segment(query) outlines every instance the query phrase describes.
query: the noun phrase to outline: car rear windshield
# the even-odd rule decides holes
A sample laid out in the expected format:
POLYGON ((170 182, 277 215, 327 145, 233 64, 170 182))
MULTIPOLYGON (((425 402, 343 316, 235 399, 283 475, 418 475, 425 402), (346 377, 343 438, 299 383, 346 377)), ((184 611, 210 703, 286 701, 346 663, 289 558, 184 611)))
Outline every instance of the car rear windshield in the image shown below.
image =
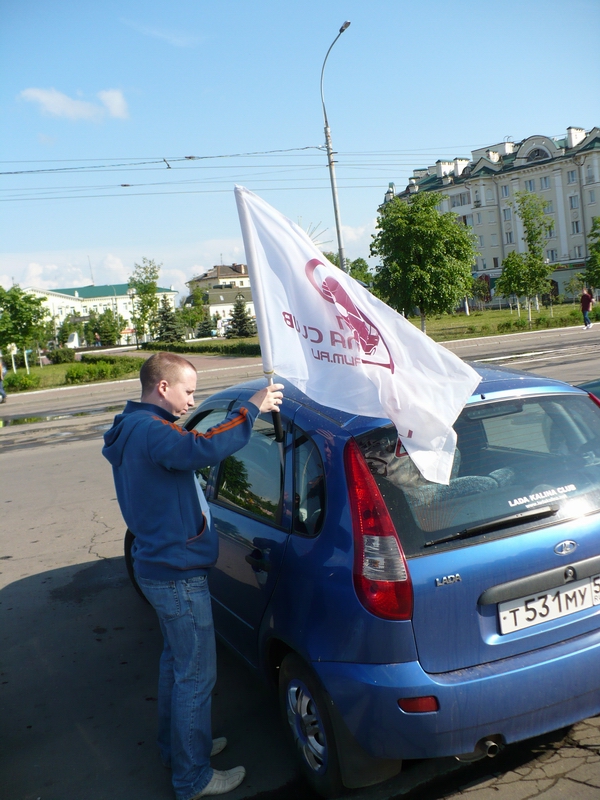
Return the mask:
POLYGON ((391 425, 373 430, 357 440, 387 504, 407 556, 427 552, 436 547, 450 547, 467 538, 497 536, 594 512, 600 508, 600 409, 590 397, 577 394, 561 394, 472 403, 466 406, 455 424, 457 442, 450 481, 448 486, 425 481, 397 440, 395 428, 391 425))

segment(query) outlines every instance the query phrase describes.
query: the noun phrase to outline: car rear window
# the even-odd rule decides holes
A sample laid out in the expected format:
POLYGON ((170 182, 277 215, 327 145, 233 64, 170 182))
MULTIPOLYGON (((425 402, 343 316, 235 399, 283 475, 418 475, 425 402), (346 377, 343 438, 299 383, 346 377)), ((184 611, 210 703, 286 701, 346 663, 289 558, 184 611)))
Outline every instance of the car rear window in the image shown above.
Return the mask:
POLYGON ((466 405, 455 424, 457 443, 449 486, 425 481, 402 447, 398 445, 395 428, 391 425, 373 430, 357 440, 388 506, 407 556, 428 551, 433 547, 449 547, 461 537, 506 535, 527 526, 546 524, 594 512, 600 508, 600 409, 592 399, 584 395, 564 394, 538 396, 466 405))

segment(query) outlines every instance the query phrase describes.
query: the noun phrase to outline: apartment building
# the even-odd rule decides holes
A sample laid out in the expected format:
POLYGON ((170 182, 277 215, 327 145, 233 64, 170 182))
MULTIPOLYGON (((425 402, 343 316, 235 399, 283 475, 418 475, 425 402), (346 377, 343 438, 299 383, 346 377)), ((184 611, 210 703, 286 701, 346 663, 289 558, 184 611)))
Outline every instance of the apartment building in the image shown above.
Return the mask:
POLYGON ((383 202, 388 202, 396 196, 404 200, 419 191, 434 191, 440 195, 440 212, 455 211, 464 223, 473 228, 479 252, 473 272, 474 277, 488 276, 492 290, 497 277, 501 274, 502 262, 510 251, 524 252, 525 248, 522 224, 515 212, 514 197, 517 191, 534 192, 547 201, 546 212, 551 223, 546 240, 546 260, 556 266, 551 276, 555 292, 562 292, 572 276, 583 271, 589 254, 587 237, 594 217, 600 215, 600 129, 596 127, 589 131, 569 126, 565 136, 555 137, 540 135, 531 136, 518 143, 508 141, 471 151, 471 159, 458 157, 450 161, 439 160, 432 166, 414 170, 413 175, 404 191, 397 193, 391 183, 383 202))

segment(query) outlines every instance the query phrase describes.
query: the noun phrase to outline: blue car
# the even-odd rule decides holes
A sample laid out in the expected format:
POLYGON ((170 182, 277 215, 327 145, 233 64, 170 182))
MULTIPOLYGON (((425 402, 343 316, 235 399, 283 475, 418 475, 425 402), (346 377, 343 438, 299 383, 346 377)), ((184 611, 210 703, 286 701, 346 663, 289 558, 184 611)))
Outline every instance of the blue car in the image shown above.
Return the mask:
MULTIPOLYGON (((283 441, 278 443, 271 416, 259 416, 248 446, 199 475, 220 537, 220 557, 209 578, 218 635, 258 672, 278 686, 283 717, 308 780, 321 795, 332 798, 346 787, 370 786, 399 772, 402 760, 454 756, 467 760, 496 753, 502 746, 563 727, 600 712, 600 401, 580 389, 535 375, 474 365, 483 379, 456 422, 457 444, 449 486, 425 482, 401 446, 389 420, 359 417, 316 404, 288 383, 282 408, 283 441)), ((220 392, 201 404, 185 426, 205 431, 221 420, 231 405, 249 398, 263 382, 255 380, 220 392)))

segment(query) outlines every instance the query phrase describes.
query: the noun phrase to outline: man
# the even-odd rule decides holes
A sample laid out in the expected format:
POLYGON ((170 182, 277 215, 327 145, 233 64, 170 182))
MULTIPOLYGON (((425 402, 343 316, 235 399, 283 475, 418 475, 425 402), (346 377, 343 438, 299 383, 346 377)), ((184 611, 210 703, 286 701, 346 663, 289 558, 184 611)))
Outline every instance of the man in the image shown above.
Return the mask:
POLYGON ((218 556, 218 537, 210 522, 210 513, 194 471, 216 463, 247 444, 257 414, 277 410, 282 400, 281 384, 270 385, 253 395, 250 401, 230 412, 223 422, 203 434, 181 428, 175 421, 194 407, 197 373, 190 361, 172 353, 156 353, 146 361, 139 372, 142 386, 141 403, 130 401, 105 436, 104 455, 112 465, 118 501, 127 526, 135 536, 133 557, 137 583, 157 612, 165 645, 160 659, 158 698, 159 725, 158 744, 164 764, 172 769, 172 780, 177 800, 189 800, 226 793, 240 785, 246 775, 243 766, 225 771, 212 770, 209 760, 226 746, 226 738, 211 739, 211 694, 216 678, 215 643, 207 575, 218 556))
POLYGON ((0 404, 6 402, 7 398, 7 395, 3 384, 4 380, 7 370, 1 357, 0 358, 0 404))
POLYGON ((584 326, 585 330, 591 329, 592 325, 589 316, 589 312, 594 302, 593 298, 591 294, 587 288, 584 288, 581 299, 581 308, 583 316, 584 322, 584 326))

